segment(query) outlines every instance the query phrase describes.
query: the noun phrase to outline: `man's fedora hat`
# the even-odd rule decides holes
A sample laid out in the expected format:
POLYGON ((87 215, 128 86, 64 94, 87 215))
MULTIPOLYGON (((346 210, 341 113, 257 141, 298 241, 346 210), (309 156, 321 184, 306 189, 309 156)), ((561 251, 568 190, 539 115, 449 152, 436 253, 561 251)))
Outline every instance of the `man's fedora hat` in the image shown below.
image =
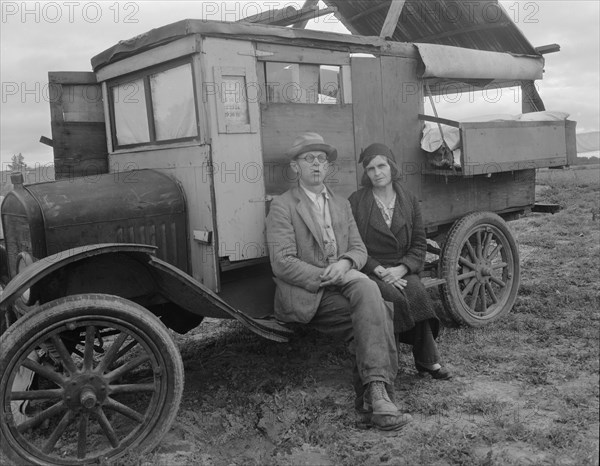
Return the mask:
POLYGON ((332 146, 325 143, 323 137, 317 133, 309 132, 301 135, 295 139, 291 148, 285 153, 290 159, 294 159, 304 153, 314 151, 322 151, 326 153, 328 161, 334 161, 337 157, 337 150, 332 146))

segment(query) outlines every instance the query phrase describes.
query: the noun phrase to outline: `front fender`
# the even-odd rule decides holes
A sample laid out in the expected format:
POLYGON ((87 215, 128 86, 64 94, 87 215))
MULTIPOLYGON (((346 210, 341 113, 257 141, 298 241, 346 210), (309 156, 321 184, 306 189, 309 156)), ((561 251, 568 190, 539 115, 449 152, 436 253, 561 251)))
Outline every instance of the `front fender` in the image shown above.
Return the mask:
POLYGON ((251 330, 259 335, 271 340, 283 342, 287 341, 291 331, 274 320, 252 318, 241 311, 231 306, 218 295, 189 275, 170 264, 152 255, 149 259, 149 264, 154 270, 155 279, 158 285, 162 295, 182 308, 192 313, 212 317, 219 317, 234 318, 251 330))
POLYGON ((156 246, 133 244, 108 243, 77 247, 44 258, 32 264, 7 284, 0 299, 0 315, 4 313, 26 290, 33 287, 45 278, 78 262, 82 263, 91 257, 117 253, 136 255, 138 260, 151 274, 160 295, 176 306, 170 312, 190 313, 200 316, 227 318, 234 318, 254 332, 266 338, 277 341, 287 341, 291 331, 272 320, 254 319, 231 306, 215 293, 187 274, 176 267, 155 257, 156 246))
POLYGON ((86 259, 90 257, 97 256, 109 253, 139 253, 144 254, 150 257, 154 256, 156 250, 155 246, 135 244, 107 243, 103 244, 87 245, 63 251, 46 257, 35 262, 29 266, 21 273, 14 277, 6 286, 3 291, 0 301, 0 310, 2 313, 11 305, 28 289, 32 287, 41 280, 53 273, 69 265, 86 259))

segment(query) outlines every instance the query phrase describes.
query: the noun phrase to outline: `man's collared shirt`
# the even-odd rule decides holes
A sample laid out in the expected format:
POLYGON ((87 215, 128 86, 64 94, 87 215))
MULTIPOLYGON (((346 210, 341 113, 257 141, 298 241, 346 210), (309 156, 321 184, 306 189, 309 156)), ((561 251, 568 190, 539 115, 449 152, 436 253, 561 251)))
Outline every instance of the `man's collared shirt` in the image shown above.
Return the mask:
POLYGON ((306 188, 300 183, 300 186, 303 190, 311 202, 311 207, 315 215, 314 216, 321 229, 327 261, 332 263, 337 261, 337 244, 332 225, 329 203, 329 194, 325 185, 319 194, 314 193, 306 188))

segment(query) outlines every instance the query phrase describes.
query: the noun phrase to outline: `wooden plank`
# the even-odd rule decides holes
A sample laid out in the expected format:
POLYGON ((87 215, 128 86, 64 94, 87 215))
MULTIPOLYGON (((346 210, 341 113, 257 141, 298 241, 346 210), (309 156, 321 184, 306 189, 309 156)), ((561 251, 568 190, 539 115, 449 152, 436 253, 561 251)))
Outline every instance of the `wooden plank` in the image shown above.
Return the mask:
POLYGON ((543 55, 546 54, 558 52, 562 49, 561 48, 559 44, 549 44, 547 45, 535 47, 535 51, 538 53, 543 55))
POLYGON ((382 2, 374 6, 365 9, 359 13, 356 14, 347 19, 349 22, 353 22, 358 19, 362 18, 362 17, 370 15, 375 12, 379 11, 387 7, 386 2, 382 2))
POLYGON ((338 149, 338 158, 325 181, 336 193, 347 197, 357 189, 355 151, 353 138, 348 136, 353 132, 352 105, 294 104, 271 104, 261 106, 263 160, 265 185, 267 195, 281 194, 298 182, 296 176, 289 167, 290 160, 284 155, 297 136, 305 132, 317 132, 330 144, 338 149))
POLYGON ((392 149, 399 167, 403 174, 403 181, 406 187, 418 197, 421 183, 420 166, 422 159, 420 144, 423 123, 419 120, 418 115, 423 113, 423 91, 421 82, 417 77, 417 61, 412 59, 393 57, 381 57, 383 106, 384 120, 384 138, 383 142, 392 149))
POLYGON ((550 203, 546 203, 536 202, 532 208, 531 210, 532 212, 549 213, 553 214, 558 212, 561 210, 561 206, 558 204, 550 203))
POLYGON ((537 91, 534 81, 527 80, 525 81, 521 81, 522 109, 522 113, 527 113, 541 111, 545 111, 545 106, 541 97, 537 91))
POLYGON ((106 133, 104 119, 104 110, 102 100, 102 93, 100 84, 94 84, 95 74, 87 72, 75 72, 71 74, 66 72, 52 72, 48 75, 55 94, 50 100, 52 140, 57 179, 68 177, 94 175, 107 172, 108 167, 107 156, 106 133))
POLYGON ((337 7, 330 7, 321 9, 317 8, 311 8, 304 10, 299 10, 297 14, 294 18, 290 18, 286 21, 282 21, 277 24, 283 26, 287 26, 292 25, 296 22, 300 22, 300 23, 321 17, 329 14, 333 14, 337 12, 337 7))
POLYGON ((526 208, 535 204, 535 169, 530 169, 511 172, 496 173, 490 176, 477 176, 469 178, 456 177, 452 178, 441 176, 423 176, 420 198, 425 227, 430 228, 449 225, 458 219, 471 212, 478 211, 502 212, 526 208))
POLYGON ((241 19, 239 22, 246 22, 256 24, 262 24, 276 26, 287 26, 292 25, 296 28, 295 24, 300 24, 299 29, 304 29, 309 20, 337 12, 337 7, 332 7, 319 9, 317 5, 318 1, 309 0, 305 3, 311 4, 308 6, 304 6, 299 10, 292 6, 288 6, 282 9, 268 10, 252 16, 241 19))
POLYGON ((136 71, 145 68, 172 60, 176 58, 191 54, 199 51, 195 35, 190 35, 183 38, 124 59, 113 63, 97 71, 96 75, 98 82, 104 81, 136 71))
POLYGON ((275 44, 265 43, 256 43, 256 50, 269 53, 269 55, 261 56, 257 56, 257 60, 262 61, 274 62, 295 63, 315 64, 326 65, 348 65, 350 61, 349 53, 336 51, 332 50, 302 47, 275 44))
POLYGON ((380 33, 380 37, 385 38, 391 38, 394 33, 399 19, 406 0, 392 0, 385 20, 380 33))
POLYGON ((421 278, 421 283, 425 286, 423 287, 428 288, 442 285, 446 283, 446 280, 442 278, 423 277, 425 278, 421 278))
POLYGON ((418 114, 419 121, 420 120, 427 121, 437 123, 439 123, 454 127, 460 127, 460 122, 459 122, 452 120, 439 117, 431 116, 430 115, 418 114))
POLYGON ((52 72, 48 72, 48 79, 50 84, 96 84, 97 82, 96 77, 94 73, 86 72, 54 72, 50 71, 52 72))
POLYGON ((99 85, 95 83, 91 84, 75 84, 63 85, 63 94, 61 98, 63 106, 63 115, 64 121, 71 122, 104 122, 104 112, 101 89, 99 85))
POLYGON ((471 34, 475 32, 483 31, 484 34, 494 29, 510 27, 513 23, 509 21, 501 21, 499 22, 479 24, 474 26, 446 31, 441 33, 428 35, 414 38, 411 42, 432 42, 458 35, 471 34))
MULTIPOLYGON (((384 131, 383 98, 381 68, 380 58, 354 57, 351 61, 351 77, 353 93, 352 98, 354 125, 354 138, 356 150, 355 159, 357 164, 360 152, 374 142, 384 141, 384 131)), ((363 171, 362 167, 357 167, 357 182, 360 183, 363 171)))
MULTIPOLYGON (((306 0, 303 6, 302 5, 302 10, 312 8, 318 5, 319 0, 306 0)), ((297 22, 293 24, 294 29, 295 28, 304 29, 308 23, 309 19, 304 19, 302 20, 297 22)))
POLYGON ((48 146, 53 147, 53 140, 47 137, 43 136, 41 136, 39 142, 48 146))
POLYGON ((282 21, 289 20, 290 17, 294 17, 298 14, 298 10, 293 6, 288 6, 278 9, 268 9, 258 14, 243 18, 236 22, 245 22, 258 24, 262 24, 279 25, 279 22, 282 21))
POLYGON ((566 141, 567 159, 568 165, 572 165, 576 164, 577 160, 577 150, 576 129, 577 121, 567 120, 565 122, 566 141))
POLYGON ((534 166, 538 168, 546 166, 544 162, 550 160, 550 164, 559 163, 566 164, 565 121, 519 122, 509 121, 504 122, 470 123, 461 124, 463 172, 473 174, 512 170, 516 167, 524 168, 534 166))
POLYGON ((504 81, 500 80, 467 80, 455 81, 451 79, 435 78, 429 78, 423 81, 428 84, 432 96, 435 96, 451 94, 459 94, 478 91, 483 89, 494 90, 510 87, 520 86, 522 82, 513 80, 504 81))

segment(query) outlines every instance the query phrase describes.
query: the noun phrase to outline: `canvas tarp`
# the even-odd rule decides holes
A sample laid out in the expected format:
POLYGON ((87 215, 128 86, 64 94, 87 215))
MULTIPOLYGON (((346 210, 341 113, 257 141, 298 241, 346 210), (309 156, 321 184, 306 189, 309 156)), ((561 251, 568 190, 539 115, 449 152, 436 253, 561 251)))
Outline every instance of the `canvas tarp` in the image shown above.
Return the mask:
POLYGON ((476 50, 442 45, 415 43, 425 67, 422 78, 440 78, 453 80, 470 79, 493 80, 532 80, 541 79, 543 74, 544 59, 542 57, 518 56, 506 53, 476 50))

